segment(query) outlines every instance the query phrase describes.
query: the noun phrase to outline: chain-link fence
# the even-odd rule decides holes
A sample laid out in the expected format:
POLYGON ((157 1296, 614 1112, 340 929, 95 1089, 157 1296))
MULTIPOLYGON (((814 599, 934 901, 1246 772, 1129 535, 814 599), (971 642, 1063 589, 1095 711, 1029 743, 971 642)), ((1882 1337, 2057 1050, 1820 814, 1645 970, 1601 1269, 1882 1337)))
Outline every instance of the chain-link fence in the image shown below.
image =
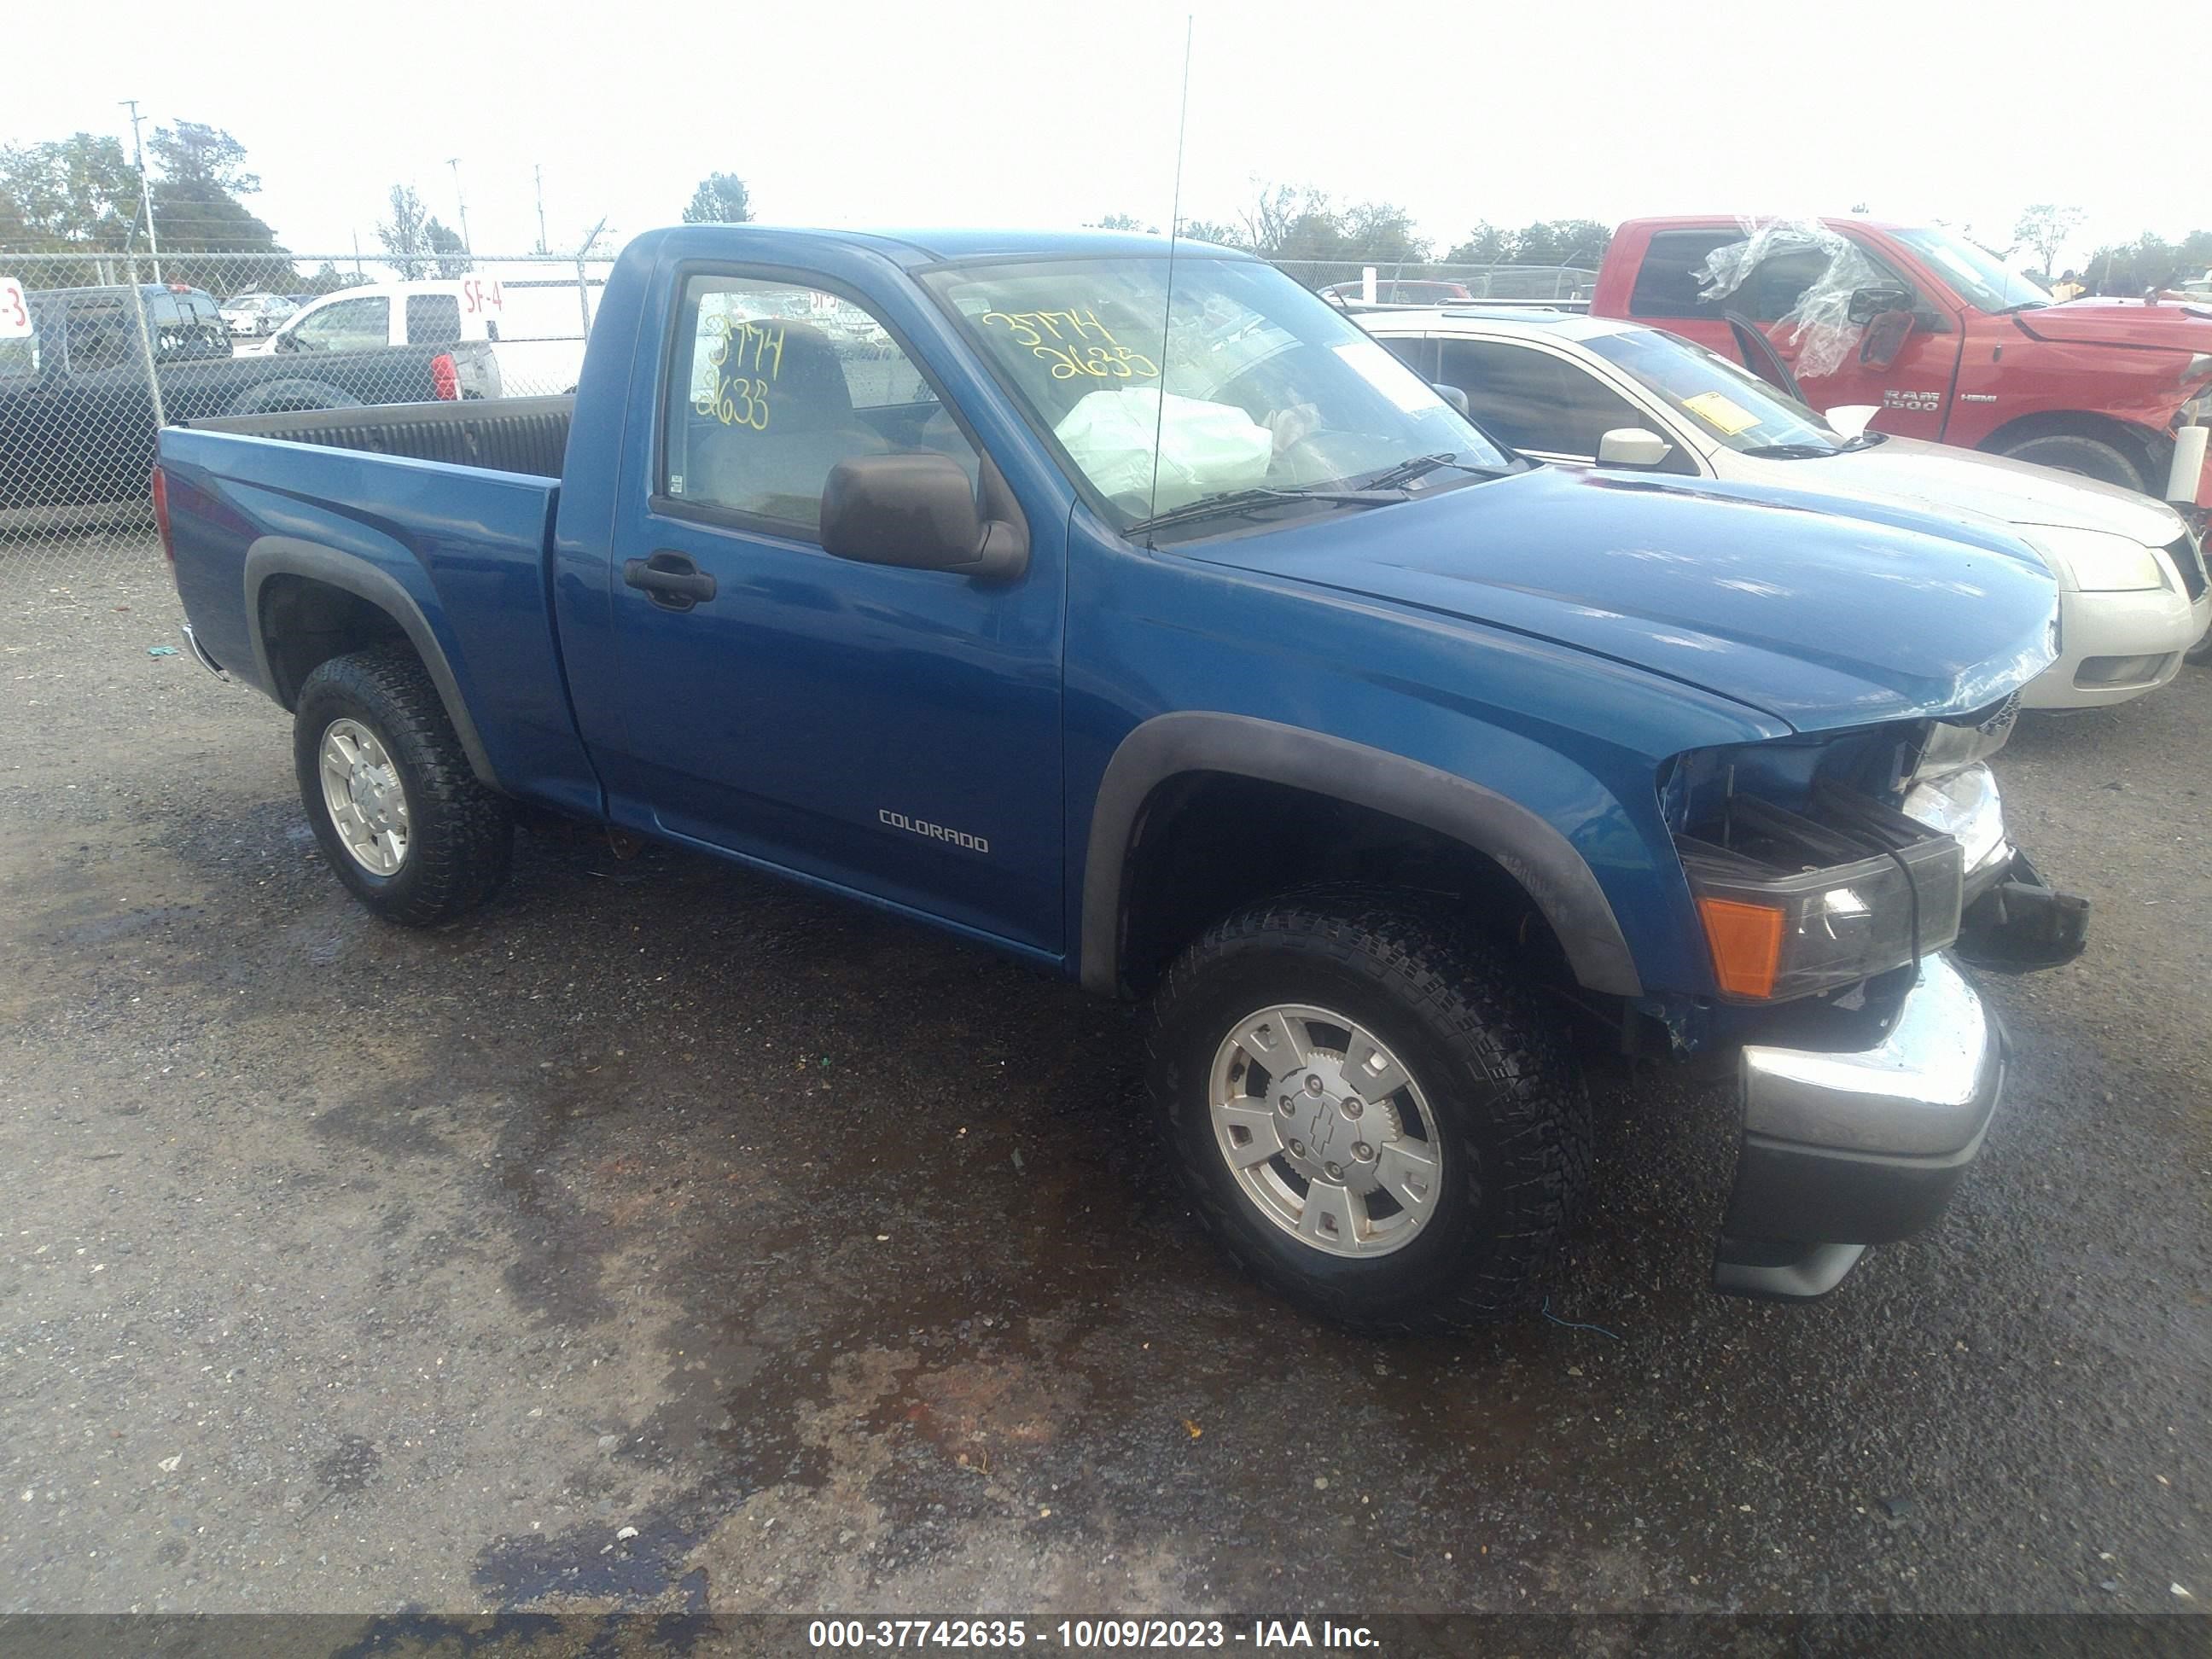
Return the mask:
POLYGON ((354 257, 191 252, 155 262, 144 254, 0 252, 0 559, 51 560, 60 573, 94 558, 146 557, 153 544, 148 486, 158 428, 180 420, 362 405, 554 394, 573 391, 610 261, 606 256, 479 256, 410 270, 354 257), (326 293, 307 292, 299 272, 321 264, 346 284, 326 293))
POLYGON ((1304 285, 1330 296, 1352 301, 1370 298, 1385 304, 1446 304, 1468 301, 1585 307, 1591 298, 1598 274, 1595 270, 1570 266, 1352 259, 1334 261, 1278 260, 1273 263, 1304 285), (1374 294, 1366 295, 1366 272, 1374 272, 1374 294))

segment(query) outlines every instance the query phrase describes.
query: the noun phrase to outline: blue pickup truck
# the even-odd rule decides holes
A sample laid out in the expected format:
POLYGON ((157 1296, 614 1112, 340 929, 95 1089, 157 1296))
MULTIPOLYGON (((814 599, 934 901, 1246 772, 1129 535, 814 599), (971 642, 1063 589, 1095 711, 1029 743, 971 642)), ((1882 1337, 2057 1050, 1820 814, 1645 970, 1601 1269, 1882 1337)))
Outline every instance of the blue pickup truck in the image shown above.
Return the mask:
POLYGON ((2008 838, 1988 761, 2054 645, 2054 582, 2008 534, 1817 497, 1532 462, 1496 442, 1338 312, 1265 264, 1225 250, 1121 234, 872 234, 700 225, 641 236, 611 275, 574 398, 211 419, 162 433, 154 494, 196 654, 292 711, 301 799, 332 870, 378 915, 423 927, 462 915, 501 884, 519 808, 697 848, 914 918, 1152 1007, 1150 1087, 1173 1160, 1206 1224, 1239 1261, 1305 1307, 1375 1331, 1448 1328, 1529 1306, 1584 1186, 1590 1127, 1579 1059, 1595 1044, 1640 1058, 1735 1066, 1744 1112, 1738 1168, 1715 1253, 1718 1289, 1786 1299, 1827 1292, 1870 1246, 1926 1228, 1981 1146, 2002 1087, 2005 1044, 1955 959, 2025 969, 2079 951, 2087 905, 2043 884, 2008 838))

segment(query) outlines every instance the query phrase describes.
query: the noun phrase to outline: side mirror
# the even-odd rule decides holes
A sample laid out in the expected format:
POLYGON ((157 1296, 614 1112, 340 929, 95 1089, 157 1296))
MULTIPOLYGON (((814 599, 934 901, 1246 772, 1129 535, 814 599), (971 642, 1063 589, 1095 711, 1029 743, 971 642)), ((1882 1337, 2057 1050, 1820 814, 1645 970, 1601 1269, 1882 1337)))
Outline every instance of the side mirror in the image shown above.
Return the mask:
POLYGON ((1899 356, 1916 323, 1913 315, 1907 311, 1892 310, 1879 313, 1866 325, 1862 337, 1858 356, 1861 362, 1875 368, 1886 368, 1899 356))
POLYGON ((1002 520, 981 520, 967 471, 951 457, 932 452, 851 457, 832 466, 822 491, 819 526, 822 546, 830 555, 860 562, 948 572, 988 580, 1009 580, 1025 571, 1030 550, 1022 526, 1002 520))
POLYGON ((1658 434, 1639 428, 1623 428, 1607 431, 1601 437, 1595 460, 1601 465, 1628 468, 1648 469, 1661 465, 1671 453, 1674 447, 1658 434))
POLYGON ((1462 388, 1446 383, 1438 382, 1431 384, 1431 388, 1462 416, 1471 416, 1471 410, 1468 398, 1462 388))
POLYGON ((1917 309, 1918 303, 1917 295, 1910 289, 1894 285, 1865 287, 1854 290, 1847 301, 1847 319, 1850 323, 1863 325, 1887 313, 1900 312, 1910 313, 1917 309))

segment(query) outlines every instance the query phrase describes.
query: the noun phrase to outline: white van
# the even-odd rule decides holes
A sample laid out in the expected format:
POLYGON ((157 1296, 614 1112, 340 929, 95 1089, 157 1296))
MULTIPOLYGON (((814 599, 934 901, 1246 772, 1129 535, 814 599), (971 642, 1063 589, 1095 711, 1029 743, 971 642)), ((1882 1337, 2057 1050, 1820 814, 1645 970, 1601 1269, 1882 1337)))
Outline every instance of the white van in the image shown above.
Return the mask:
POLYGON ((556 395, 574 390, 585 347, 574 285, 521 289, 504 284, 496 275, 471 275, 456 278, 405 281, 344 289, 312 301, 288 319, 267 340, 240 349, 252 353, 353 351, 378 346, 486 340, 494 347, 475 379, 463 380, 465 397, 556 395))

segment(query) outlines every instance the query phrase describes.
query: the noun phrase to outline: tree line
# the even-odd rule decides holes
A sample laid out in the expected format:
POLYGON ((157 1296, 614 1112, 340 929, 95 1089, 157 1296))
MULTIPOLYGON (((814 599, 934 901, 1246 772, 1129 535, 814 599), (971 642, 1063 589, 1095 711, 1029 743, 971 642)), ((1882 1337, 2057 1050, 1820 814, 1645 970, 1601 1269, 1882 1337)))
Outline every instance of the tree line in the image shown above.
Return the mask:
MULTIPOLYGON (((1185 218, 1177 228, 1180 236, 1252 252, 1275 262, 1400 267, 1437 264, 1520 264, 1596 268, 1610 243, 1611 228, 1595 220, 1575 218, 1536 222, 1516 230, 1478 220, 1464 237, 1439 252, 1436 243, 1419 233, 1409 209, 1389 201, 1369 199, 1338 204, 1328 193, 1311 185, 1261 183, 1250 201, 1229 219, 1185 218)), ((1159 233, 1159 227, 1126 213, 1112 213, 1091 222, 1091 228, 1159 233)))
MULTIPOLYGON (((83 254, 64 271, 41 264, 39 286, 117 280, 119 255, 145 252, 144 202, 149 198, 165 276, 225 295, 252 289, 321 294, 367 278, 325 264, 307 274, 246 201, 262 188, 241 143, 224 129, 182 118, 154 130, 144 180, 117 137, 80 131, 64 139, 0 147, 0 252, 83 254), (265 256, 249 259, 194 258, 214 252, 265 256)), ((1184 219, 1180 235, 1249 251, 1271 260, 1341 270, 1302 273, 1325 281, 1372 263, 1402 274, 1430 264, 1598 267, 1612 239, 1610 227, 1586 217, 1537 221, 1516 229, 1480 220, 1441 252, 1402 205, 1378 198, 1341 202, 1312 185, 1255 181, 1253 196, 1228 219, 1184 219)), ((2173 242, 2151 233, 2097 249, 2076 274, 2091 292, 2130 295, 2191 280, 2212 267, 2212 230, 2197 230, 2173 242)), ((462 236, 427 210, 413 185, 393 184, 376 226, 376 261, 407 278, 459 276, 472 256, 462 236)), ((2023 250, 2039 257, 2041 274, 2055 279, 2057 253, 2085 217, 2081 208, 2038 203, 2022 210, 2004 256, 2023 250)), ((748 188, 739 174, 717 170, 701 180, 680 215, 684 222, 741 222, 755 217, 748 188)), ((1113 212, 1092 222, 1100 228, 1158 231, 1133 215, 1113 212)))

